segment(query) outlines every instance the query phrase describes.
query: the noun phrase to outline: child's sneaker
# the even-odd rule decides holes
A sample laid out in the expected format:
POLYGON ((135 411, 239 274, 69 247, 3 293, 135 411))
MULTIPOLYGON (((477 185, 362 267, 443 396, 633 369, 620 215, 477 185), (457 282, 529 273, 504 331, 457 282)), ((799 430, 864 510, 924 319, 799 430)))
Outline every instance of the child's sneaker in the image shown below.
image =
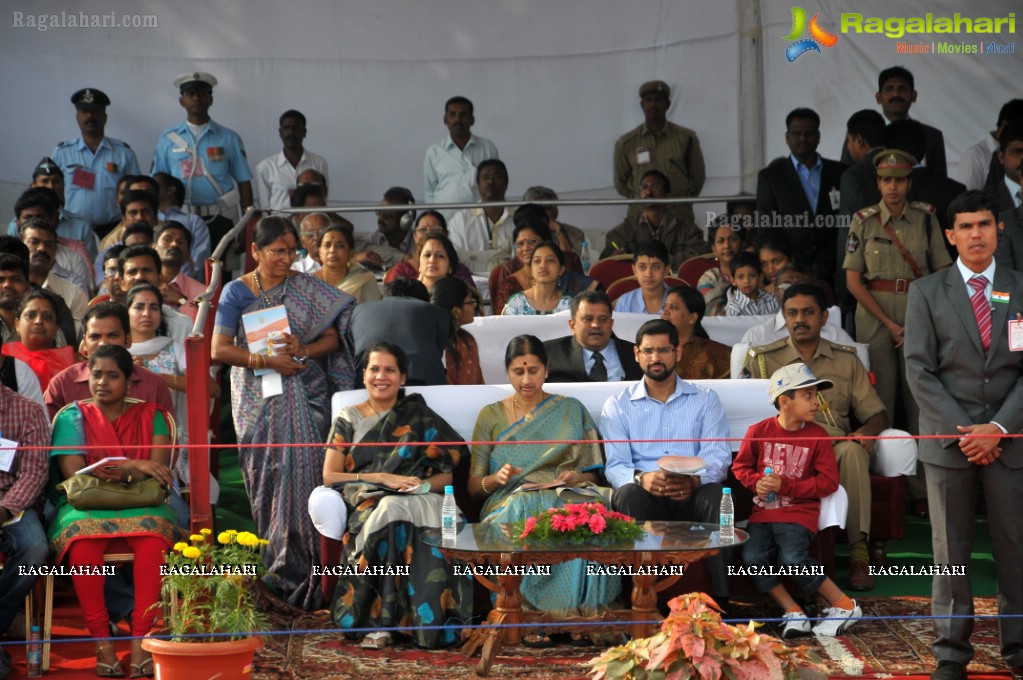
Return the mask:
POLYGON ((811 634, 811 625, 809 620, 805 613, 801 611, 795 612, 787 612, 783 615, 784 623, 782 634, 782 638, 790 639, 811 634))
POLYGON ((830 607, 825 610, 823 614, 825 620, 820 621, 812 629, 813 634, 819 636, 829 636, 833 637, 838 635, 857 620, 862 617, 862 611, 853 599, 854 606, 854 610, 848 610, 835 607, 830 607))

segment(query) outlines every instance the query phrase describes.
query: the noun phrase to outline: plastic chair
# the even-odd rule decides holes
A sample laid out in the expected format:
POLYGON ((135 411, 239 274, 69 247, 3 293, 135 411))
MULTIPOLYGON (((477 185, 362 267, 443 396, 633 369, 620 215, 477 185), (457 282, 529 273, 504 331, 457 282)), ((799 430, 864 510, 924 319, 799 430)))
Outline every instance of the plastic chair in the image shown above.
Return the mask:
POLYGON ((633 256, 630 254, 622 254, 603 259, 592 265, 588 274, 592 278, 600 282, 606 292, 612 284, 620 279, 628 277, 633 275, 632 264, 633 256))
POLYGON ((685 261, 680 265, 677 273, 678 277, 687 281, 692 281, 694 287, 705 272, 718 266, 717 258, 711 254, 707 254, 693 257, 685 261))

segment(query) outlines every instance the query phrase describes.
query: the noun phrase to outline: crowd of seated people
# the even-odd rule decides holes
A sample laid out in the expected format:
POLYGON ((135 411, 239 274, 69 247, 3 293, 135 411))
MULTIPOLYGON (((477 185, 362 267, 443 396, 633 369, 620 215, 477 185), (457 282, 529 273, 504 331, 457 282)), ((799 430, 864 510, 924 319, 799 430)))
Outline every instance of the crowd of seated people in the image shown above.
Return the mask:
MULTIPOLYGON (((851 589, 868 589, 870 438, 894 422, 916 433, 916 417, 904 372, 899 381, 908 282, 949 265, 934 208, 912 199, 946 173, 940 131, 907 121, 909 104, 891 88, 913 89, 912 74, 897 67, 880 74, 878 99, 890 124, 884 135, 851 119, 847 142, 877 184, 876 205, 853 205, 848 240, 839 243, 834 234, 768 228, 761 218, 785 214, 819 219, 836 214, 846 166, 818 155, 821 119, 812 109, 796 108, 785 121, 790 154, 762 170, 755 202, 728 204, 726 216, 702 234, 690 209, 654 204, 635 207, 605 238, 603 255, 631 255, 637 289, 612 301, 587 273, 579 253, 587 232, 557 221, 556 206, 480 207, 447 214, 429 209, 416 213, 411 190, 393 186, 383 203, 409 209, 378 214, 378 231, 368 240, 357 238, 347 220, 331 212, 261 218, 251 231, 253 269, 224 287, 217 308, 211 358, 230 372, 230 395, 242 474, 259 534, 268 538, 266 586, 291 604, 307 609, 329 604, 341 629, 463 622, 472 618, 470 586, 417 541, 418 533, 438 525, 440 494, 461 459, 471 456, 469 491, 483 506, 484 524, 512 521, 567 500, 558 492, 519 493, 519 483, 562 479, 583 496, 611 505, 663 497, 705 512, 722 470, 691 486, 659 476, 644 451, 606 478, 604 450, 595 443, 551 446, 520 443, 548 439, 596 442, 602 433, 577 401, 544 392, 545 381, 639 381, 645 399, 668 404, 690 390, 683 381, 729 377, 729 346, 711 340, 703 326, 708 317, 748 316, 765 341, 751 352, 744 374, 767 378, 767 363, 795 354, 843 395, 823 402, 818 416, 830 433, 865 437, 835 448, 842 483, 850 493, 851 589), (476 343, 471 326, 483 302, 471 274, 489 273, 494 315, 569 314, 566 336, 542 343, 531 335, 517 336, 504 351, 512 397, 481 409, 474 438, 481 441, 447 449, 403 443, 459 438, 421 398, 401 392, 405 384, 483 385, 480 355, 502 349, 476 343), (342 517, 346 564, 409 564, 408 582, 343 578, 332 603, 324 602, 311 568, 321 558, 312 516, 304 510, 323 485, 333 493, 325 507, 342 517), (832 342, 825 315, 846 289, 859 303, 857 337, 871 344, 871 363, 885 366, 880 398, 861 363, 843 381, 820 367, 822 353, 857 362, 847 334, 832 342), (613 335, 612 311, 662 317, 635 345, 613 335), (288 327, 269 349, 252 351, 251 323, 270 312, 283 314, 288 327), (710 251, 715 261, 691 286, 672 287, 666 281, 685 261, 710 251), (369 399, 336 415, 330 411, 330 394, 365 385, 369 399), (883 230, 889 219, 904 222, 919 268, 883 230), (373 496, 373 489, 406 489, 425 481, 431 494, 373 496), (890 268, 866 253, 867 241, 884 249, 890 268), (377 274, 389 284, 384 298, 377 274)), ((104 137, 106 94, 86 89, 73 95, 82 139, 61 144, 36 167, 0 250, 1 381, 34 418, 49 409, 54 445, 73 447, 99 442, 128 458, 96 474, 114 480, 150 477, 187 482, 185 456, 170 457, 171 433, 187 442, 186 403, 190 382, 182 351, 214 233, 224 233, 220 206, 204 183, 181 182, 171 135, 183 134, 202 147, 215 77, 196 72, 177 81, 190 126, 163 134, 153 177, 140 175, 133 153, 112 165, 120 170, 88 177, 76 171, 72 146, 88 146, 95 159, 127 153, 120 142, 104 137)), ((706 175, 696 133, 665 121, 671 88, 657 80, 639 88, 645 124, 620 138, 615 150, 615 189, 629 198, 698 197, 706 175)), ((155 568, 188 514, 179 494, 139 533, 137 514, 116 517, 86 539, 76 538, 84 522, 62 501, 49 529, 58 560, 100 561, 110 538, 125 538, 136 555, 132 632, 149 632, 155 568)), ((504 201, 509 172, 492 142, 469 132, 475 121, 471 102, 458 96, 445 103, 446 138, 426 154, 427 201, 504 201)), ((280 118, 283 163, 264 167, 265 207, 327 207, 326 163, 302 147, 306 118, 293 110, 280 118)), ((583 578, 584 564, 563 565, 552 578, 522 583, 526 604, 561 616, 598 612, 620 594, 617 579, 583 578)), ((1010 163, 1022 137, 1013 107, 1001 119, 988 190, 1005 212, 1017 211, 1019 170, 1010 163)), ((242 209, 255 202, 239 138, 221 125, 226 155, 242 209)), ((111 619, 93 581, 74 581, 91 635, 105 637, 111 619)), ((53 451, 54 482, 99 459, 72 448, 53 451)), ((427 648, 455 643, 457 634, 444 629, 416 632, 412 641, 427 648)), ((111 645, 97 645, 97 672, 112 676, 123 672, 111 645)), ((132 645, 131 672, 151 673, 149 657, 132 645)), ((532 186, 525 199, 557 200, 553 190, 532 186)), ((547 646, 550 638, 543 631, 526 636, 528 645, 547 646)), ((364 644, 386 647, 387 635, 369 635, 364 644)), ((715 596, 727 598, 727 588, 714 579, 715 596)))

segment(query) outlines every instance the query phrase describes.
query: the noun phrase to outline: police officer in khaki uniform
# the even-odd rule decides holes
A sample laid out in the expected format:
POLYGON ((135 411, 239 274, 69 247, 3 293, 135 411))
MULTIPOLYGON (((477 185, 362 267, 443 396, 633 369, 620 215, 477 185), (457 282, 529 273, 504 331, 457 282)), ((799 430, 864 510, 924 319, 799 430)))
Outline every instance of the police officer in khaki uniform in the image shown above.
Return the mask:
MULTIPOLYGON (((797 283, 786 289, 782 309, 789 336, 772 343, 751 348, 745 360, 742 376, 767 379, 781 366, 804 362, 818 378, 831 381, 835 386, 825 394, 818 392, 819 406, 815 421, 835 437, 855 436, 874 437, 889 426, 885 406, 871 384, 868 372, 857 356, 855 348, 835 343, 821 337, 820 332, 828 317, 826 297, 820 287, 811 283, 797 283), (862 425, 852 432, 850 419, 853 414, 862 425)), ((871 590, 875 582, 869 571, 868 537, 871 520, 870 462, 874 452, 874 439, 834 441, 834 448, 839 468, 840 482, 847 492, 849 505, 846 523, 851 558, 849 587, 853 590, 871 590)))
POLYGON ((911 185, 911 172, 917 161, 912 155, 897 149, 885 149, 874 155, 878 187, 883 202, 859 211, 853 217, 847 242, 844 263, 847 287, 858 303, 855 319, 857 341, 868 345, 871 369, 876 379, 876 389, 893 421, 896 413, 896 393, 900 383, 907 430, 914 434, 918 433, 918 411, 906 380, 905 364, 902 352, 907 294, 911 281, 949 266, 951 262, 934 208, 923 201, 907 203, 906 197, 911 185))

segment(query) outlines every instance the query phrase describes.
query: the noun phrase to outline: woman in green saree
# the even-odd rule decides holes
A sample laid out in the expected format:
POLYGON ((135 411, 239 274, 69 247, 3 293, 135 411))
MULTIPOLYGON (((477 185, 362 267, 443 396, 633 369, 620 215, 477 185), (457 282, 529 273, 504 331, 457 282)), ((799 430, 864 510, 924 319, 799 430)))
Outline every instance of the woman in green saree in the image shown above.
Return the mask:
MULTIPOLYGON (((598 486, 598 474, 604 464, 597 428, 583 404, 574 398, 545 393, 543 386, 547 373, 547 355, 542 342, 534 336, 524 335, 511 339, 506 351, 505 363, 510 383, 515 391, 513 395, 483 408, 476 422, 469 483, 470 493, 483 500, 483 523, 513 523, 550 508, 576 502, 601 502, 610 507, 610 489, 598 486), (520 492, 519 487, 526 483, 548 483, 556 480, 565 483, 565 487, 520 492), (556 443, 492 445, 496 442, 573 441, 578 443, 556 443)), ((561 619, 593 614, 607 607, 620 594, 620 580, 616 577, 587 575, 584 560, 575 560, 552 567, 551 576, 524 576, 520 590, 525 604, 561 619)), ((523 638, 527 646, 550 646, 550 639, 542 633, 523 638)), ((574 644, 586 644, 584 636, 573 636, 574 644)))
MULTIPOLYGON (((406 396, 403 389, 409 362, 401 347, 382 341, 368 350, 364 378, 368 400, 341 410, 329 435, 322 482, 342 494, 349 515, 340 564, 365 573, 341 576, 335 592, 331 615, 341 629, 415 627, 406 633, 418 647, 444 647, 459 641, 460 628, 470 621, 472 602, 472 576, 456 576, 437 549, 424 545, 418 537, 429 528, 439 528, 444 487, 451 483, 453 469, 467 452, 466 447, 434 445, 429 443, 462 441, 458 434, 416 394, 406 396), (407 568, 407 574, 373 575, 365 571, 374 567, 407 568), (429 493, 408 493, 425 483, 429 483, 429 493), (427 629, 422 626, 445 626, 427 629)), ((364 637, 363 647, 380 649, 390 643, 391 632, 379 630, 364 637)))

